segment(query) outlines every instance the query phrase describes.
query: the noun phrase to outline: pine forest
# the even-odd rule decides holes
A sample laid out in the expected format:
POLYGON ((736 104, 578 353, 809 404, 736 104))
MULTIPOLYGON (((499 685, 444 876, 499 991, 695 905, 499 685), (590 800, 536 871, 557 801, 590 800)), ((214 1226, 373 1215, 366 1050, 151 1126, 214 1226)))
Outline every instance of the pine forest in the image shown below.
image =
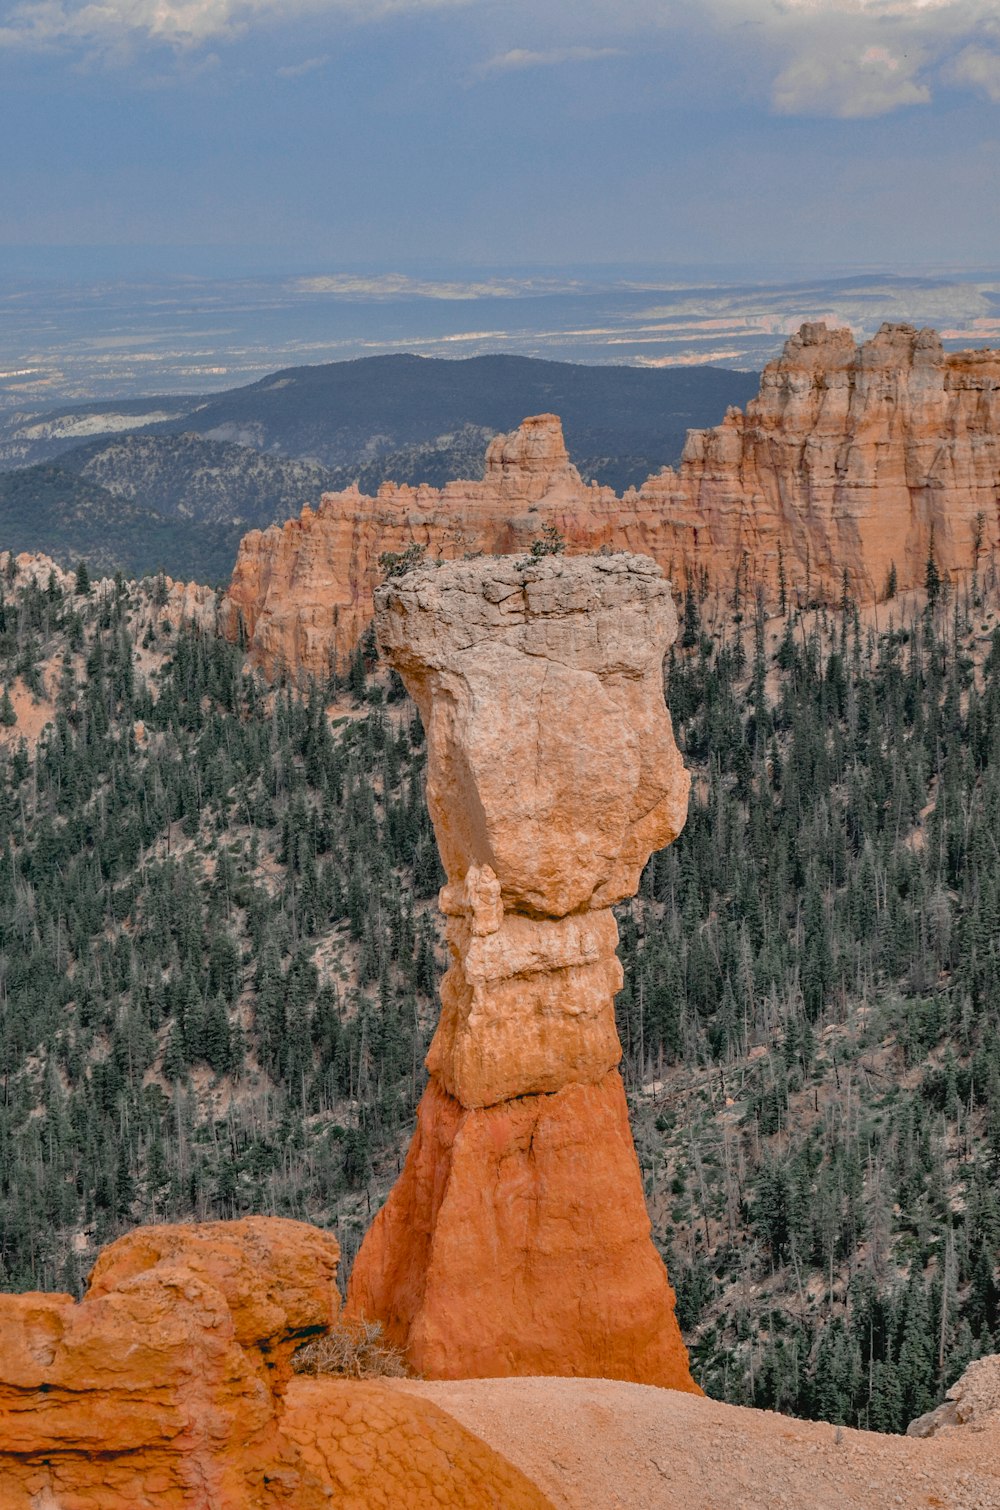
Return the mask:
MULTIPOLYGON (((1000 598, 976 581, 950 596, 932 579, 926 592, 860 612, 846 592, 838 609, 798 613, 746 599, 712 614, 692 586, 682 600, 682 633, 665 666, 667 698, 693 785, 688 825, 676 844, 649 861, 639 896, 619 911, 625 986, 616 1005, 632 1119, 657 1244, 667 1259, 696 1378, 715 1397, 894 1433, 933 1405, 974 1356, 1000 1350, 1000 958, 1000 598)), ((343 678, 303 688, 265 686, 237 646, 168 618, 163 582, 23 576, 6 557, 0 622, 0 1288, 79 1290, 99 1247, 138 1222, 261 1212, 298 1216, 336 1231, 348 1270, 363 1233, 396 1176, 412 1125, 445 957, 435 902, 442 876, 423 796, 424 739, 416 711, 367 638, 343 678)))

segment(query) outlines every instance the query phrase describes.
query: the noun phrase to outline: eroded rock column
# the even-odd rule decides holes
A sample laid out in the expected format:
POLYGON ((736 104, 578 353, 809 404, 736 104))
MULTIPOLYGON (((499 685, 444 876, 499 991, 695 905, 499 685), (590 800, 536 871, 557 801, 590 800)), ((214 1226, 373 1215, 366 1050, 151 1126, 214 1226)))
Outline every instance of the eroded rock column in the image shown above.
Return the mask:
POLYGON ((620 1075, 613 999, 622 982, 612 906, 634 893, 649 853, 672 842, 685 822, 689 781, 676 748, 662 690, 662 659, 677 630, 669 584, 652 560, 623 554, 604 557, 489 558, 424 567, 386 584, 375 595, 378 641, 418 704, 428 739, 427 798, 448 880, 441 896, 452 960, 441 986, 442 1015, 426 1060, 430 1075, 404 1171, 364 1241, 351 1277, 347 1311, 379 1319, 423 1375, 442 1378, 540 1374, 605 1376, 694 1390, 665 1269, 653 1245, 620 1075))

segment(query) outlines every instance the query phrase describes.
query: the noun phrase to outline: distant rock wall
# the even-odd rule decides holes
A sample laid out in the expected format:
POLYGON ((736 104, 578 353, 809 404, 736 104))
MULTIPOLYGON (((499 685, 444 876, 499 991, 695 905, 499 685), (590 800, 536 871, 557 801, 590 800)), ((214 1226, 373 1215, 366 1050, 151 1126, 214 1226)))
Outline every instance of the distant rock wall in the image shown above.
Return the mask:
POLYGON ((1000 542, 1000 353, 991 350, 945 353, 936 332, 886 324, 871 341, 856 347, 850 331, 804 324, 762 376, 760 395, 743 412, 733 409, 715 429, 690 432, 679 470, 667 469, 620 497, 607 488, 584 484, 569 460, 557 417, 538 415, 490 443, 483 478, 435 488, 385 485, 373 499, 353 489, 328 495, 294 521, 245 536, 221 612, 224 632, 234 639, 242 632, 260 665, 325 676, 335 663, 340 668, 370 621, 380 553, 422 543, 433 557, 526 551, 548 524, 561 531, 570 554, 609 546, 648 553, 679 586, 691 580, 728 595, 762 586, 773 609, 783 583, 788 604, 839 598, 845 572, 851 592, 863 602, 881 598, 893 567, 899 589, 922 585, 930 553, 945 579, 991 563, 1000 542))
POLYGON ((740 570, 749 586, 762 582, 773 604, 783 574, 791 603, 837 599, 846 575, 851 592, 863 602, 879 599, 894 566, 900 589, 922 585, 931 552, 943 577, 956 577, 991 558, 1000 540, 1000 351, 945 352, 935 331, 885 324, 871 341, 857 347, 849 330, 807 323, 763 373, 760 394, 743 412, 733 409, 716 429, 690 432, 678 473, 667 470, 646 482, 637 496, 664 529, 652 553, 731 588, 740 570))
POLYGON ((689 779, 675 745, 662 691, 662 659, 677 630, 669 584, 649 559, 615 554, 604 558, 493 558, 418 568, 376 592, 379 644, 417 702, 428 739, 427 797, 448 881, 441 895, 452 961, 441 987, 442 1015, 427 1057, 430 1078, 403 1173, 367 1235, 352 1270, 347 1313, 377 1319, 427 1378, 454 1378, 532 1374, 591 1375, 695 1390, 674 1312, 674 1294, 653 1244, 621 1078, 613 1002, 622 981, 612 905, 633 894, 650 852, 674 841, 686 818, 689 779))

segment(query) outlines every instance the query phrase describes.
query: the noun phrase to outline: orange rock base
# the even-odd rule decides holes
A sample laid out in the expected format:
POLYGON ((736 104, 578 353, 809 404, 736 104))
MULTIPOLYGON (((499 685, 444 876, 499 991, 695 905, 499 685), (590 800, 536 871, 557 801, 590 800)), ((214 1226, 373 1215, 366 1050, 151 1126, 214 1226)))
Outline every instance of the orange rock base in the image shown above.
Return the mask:
POLYGON ((489 1108, 468 1110, 431 1080, 419 1106, 416 1132, 401 1176, 365 1239, 352 1272, 346 1314, 380 1319, 390 1340, 405 1348, 413 1367, 427 1378, 569 1375, 629 1380, 701 1393, 691 1377, 665 1266, 653 1246, 621 1078, 615 1070, 594 1086, 573 1084, 553 1094, 521 1097, 489 1108))
POLYGON ((0 1295, 0 1507, 4 1510, 271 1510, 321 1510, 330 1503, 329 1488, 309 1472, 279 1425, 292 1354, 304 1339, 331 1326, 340 1303, 334 1280, 339 1249, 333 1237, 297 1221, 251 1217, 240 1221, 140 1228, 104 1251, 81 1304, 62 1294, 0 1295))

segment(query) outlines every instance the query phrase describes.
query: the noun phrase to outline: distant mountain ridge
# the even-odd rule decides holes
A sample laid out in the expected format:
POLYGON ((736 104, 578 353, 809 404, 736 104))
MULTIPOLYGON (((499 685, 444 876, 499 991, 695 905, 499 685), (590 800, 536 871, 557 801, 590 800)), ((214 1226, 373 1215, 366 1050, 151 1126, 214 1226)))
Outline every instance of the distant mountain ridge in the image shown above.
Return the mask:
POLYGON ((401 354, 281 370, 252 384, 210 396, 173 395, 46 409, 23 409, 0 415, 0 469, 29 465, 110 436, 189 434, 337 469, 369 467, 378 460, 448 439, 473 426, 481 432, 477 442, 514 427, 528 412, 558 412, 562 417, 568 444, 582 467, 600 466, 599 480, 620 489, 679 457, 687 430, 718 421, 728 406, 745 404, 757 391, 758 374, 704 366, 663 369, 604 365, 591 366, 504 355, 449 360, 401 354))
POLYGON ((757 375, 707 367, 669 369, 580 365, 513 356, 489 356, 451 360, 397 354, 279 371, 251 385, 209 397, 170 395, 47 409, 23 409, 0 416, 0 545, 47 552, 63 560, 84 556, 102 571, 119 566, 132 576, 163 568, 172 575, 221 580, 230 574, 242 533, 298 514, 303 505, 356 482, 371 495, 386 481, 437 486, 481 473, 486 442, 533 412, 559 412, 581 476, 621 490, 680 458, 688 429, 716 423, 729 407, 747 402, 757 390, 757 375))
POLYGON ((713 368, 657 369, 617 366, 588 366, 503 355, 452 360, 395 354, 283 371, 204 403, 184 421, 167 421, 155 427, 161 434, 189 429, 212 439, 253 446, 272 454, 308 458, 330 467, 350 469, 473 426, 492 435, 515 427, 527 413, 555 412, 561 415, 569 448, 585 469, 614 458, 597 479, 619 489, 680 456, 688 429, 719 418, 730 405, 741 405, 757 393, 758 375, 713 368))

